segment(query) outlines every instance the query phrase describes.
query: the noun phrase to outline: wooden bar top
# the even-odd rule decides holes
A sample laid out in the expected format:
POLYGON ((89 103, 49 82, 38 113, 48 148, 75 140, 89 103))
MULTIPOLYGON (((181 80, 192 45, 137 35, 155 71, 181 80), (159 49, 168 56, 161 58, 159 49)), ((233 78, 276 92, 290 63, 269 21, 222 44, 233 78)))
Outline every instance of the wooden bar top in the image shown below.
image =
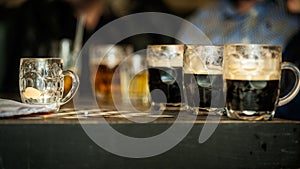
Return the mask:
MULTIPOLYGON (((206 117, 198 117, 194 122, 193 126, 184 139, 171 149, 161 154, 152 157, 144 158, 131 158, 119 156, 105 150, 90 138, 81 125, 86 125, 96 131, 98 127, 103 127, 107 123, 112 127, 119 132, 132 137, 151 137, 163 132, 172 126, 176 116, 165 116, 149 123, 137 123, 122 117, 118 116, 109 115, 104 118, 97 117, 81 118, 79 120, 70 116, 51 117, 52 114, 43 114, 45 115, 0 120, 0 168, 16 168, 20 169, 25 168, 35 169, 46 168, 102 168, 144 168, 148 169, 157 168, 258 168, 300 168, 300 121, 294 121, 278 119, 274 119, 271 121, 245 121, 231 120, 224 117, 220 119, 206 121, 206 117), (214 124, 217 123, 217 128, 208 140, 203 143, 198 142, 200 132, 202 131, 205 124, 214 124)), ((188 118, 178 122, 182 125, 191 123, 188 118)), ((115 138, 105 138, 111 140, 111 144, 119 144, 115 138)), ((187 117, 192 115, 187 113, 187 117)), ((138 119, 142 117, 134 117, 138 119)))

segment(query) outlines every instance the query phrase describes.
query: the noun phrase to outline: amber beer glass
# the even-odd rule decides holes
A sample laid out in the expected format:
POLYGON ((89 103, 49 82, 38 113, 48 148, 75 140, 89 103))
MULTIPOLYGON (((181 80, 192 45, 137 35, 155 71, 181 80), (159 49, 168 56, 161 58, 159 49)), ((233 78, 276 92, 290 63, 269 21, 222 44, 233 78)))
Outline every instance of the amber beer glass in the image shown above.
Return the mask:
POLYGON ((224 46, 224 59, 223 63, 224 73, 224 77, 226 81, 226 104, 228 117, 236 119, 251 120, 268 120, 272 118, 275 112, 276 107, 284 105, 293 99, 298 93, 300 86, 299 79, 300 73, 296 66, 290 63, 281 61, 282 57, 282 51, 281 47, 267 44, 228 44, 224 46), (281 73, 283 69, 291 70, 294 73, 296 80, 294 87, 286 96, 279 98, 280 88, 281 73))
POLYGON ((90 53, 90 63, 91 77, 91 81, 94 91, 94 93, 98 101, 99 102, 105 104, 113 104, 113 100, 112 96, 114 91, 115 96, 117 96, 117 99, 121 97, 121 95, 120 72, 118 68, 119 65, 124 59, 132 50, 131 46, 108 45, 94 45, 90 47, 89 55, 90 53))
POLYGON ((146 57, 144 53, 132 53, 134 54, 128 56, 120 65, 120 77, 122 98, 124 103, 126 104, 130 104, 136 108, 138 108, 145 109, 149 107, 149 98, 148 77, 148 71, 146 63, 146 57))

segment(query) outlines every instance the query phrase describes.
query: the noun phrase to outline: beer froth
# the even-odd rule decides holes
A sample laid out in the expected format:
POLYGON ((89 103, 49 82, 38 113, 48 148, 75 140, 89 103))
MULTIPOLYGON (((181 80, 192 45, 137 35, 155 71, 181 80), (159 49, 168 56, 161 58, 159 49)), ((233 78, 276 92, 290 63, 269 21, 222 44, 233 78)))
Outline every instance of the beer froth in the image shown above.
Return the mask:
POLYGON ((277 46, 273 47, 273 46, 249 45, 225 45, 224 50, 224 64, 223 66, 225 74, 224 76, 226 79, 237 80, 279 80, 281 77, 281 71, 281 48, 277 46))

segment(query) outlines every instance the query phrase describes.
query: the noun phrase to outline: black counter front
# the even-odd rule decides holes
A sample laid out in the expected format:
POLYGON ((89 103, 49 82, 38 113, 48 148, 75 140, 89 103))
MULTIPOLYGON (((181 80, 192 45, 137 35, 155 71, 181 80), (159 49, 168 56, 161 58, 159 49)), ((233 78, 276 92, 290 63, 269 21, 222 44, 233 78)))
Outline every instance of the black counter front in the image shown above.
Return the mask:
MULTIPOLYGON (((98 169, 121 168, 144 168, 148 169, 159 168, 260 168, 300 168, 300 121, 292 121, 277 119, 270 121, 257 121, 259 122, 230 120, 223 116, 221 121, 209 121, 205 123, 205 117, 198 117, 194 123, 192 128, 184 139, 174 147, 167 151, 155 156, 144 158, 133 158, 123 157, 110 153, 94 142, 82 128, 82 123, 91 129, 101 127, 108 123, 112 127, 116 130, 126 135, 140 137, 148 137, 156 135, 168 129, 174 121, 174 118, 166 116, 149 123, 136 123, 119 116, 114 116, 103 118, 83 118, 79 119, 59 116, 55 117, 51 115, 44 115, 0 120, 0 168, 7 169, 13 168, 20 169, 24 168, 29 169, 48 169, 100 168, 98 169), (216 129, 210 137, 203 143, 198 143, 199 135, 205 124, 209 124, 217 125, 216 129)), ((185 125, 191 123, 189 120, 182 120, 180 125, 185 125)), ((118 140, 111 138, 111 144, 118 144, 118 140)))

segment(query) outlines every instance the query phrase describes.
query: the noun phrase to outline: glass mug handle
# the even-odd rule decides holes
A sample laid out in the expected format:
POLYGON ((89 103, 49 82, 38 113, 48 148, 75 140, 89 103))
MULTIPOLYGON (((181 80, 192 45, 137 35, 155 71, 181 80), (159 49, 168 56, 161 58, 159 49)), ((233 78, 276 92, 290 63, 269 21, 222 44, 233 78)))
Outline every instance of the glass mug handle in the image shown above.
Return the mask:
POLYGON ((72 79, 72 86, 70 90, 65 96, 65 97, 62 98, 60 102, 60 105, 63 105, 70 101, 74 96, 76 93, 78 89, 79 85, 79 78, 73 71, 69 70, 64 70, 63 73, 64 77, 66 76, 70 76, 72 79))
POLYGON ((283 62, 281 68, 283 70, 291 70, 295 76, 295 83, 293 87, 290 92, 283 97, 281 98, 279 98, 278 106, 282 106, 288 103, 295 98, 298 93, 300 89, 300 80, 299 82, 300 76, 300 72, 298 68, 293 64, 289 62, 283 62))

